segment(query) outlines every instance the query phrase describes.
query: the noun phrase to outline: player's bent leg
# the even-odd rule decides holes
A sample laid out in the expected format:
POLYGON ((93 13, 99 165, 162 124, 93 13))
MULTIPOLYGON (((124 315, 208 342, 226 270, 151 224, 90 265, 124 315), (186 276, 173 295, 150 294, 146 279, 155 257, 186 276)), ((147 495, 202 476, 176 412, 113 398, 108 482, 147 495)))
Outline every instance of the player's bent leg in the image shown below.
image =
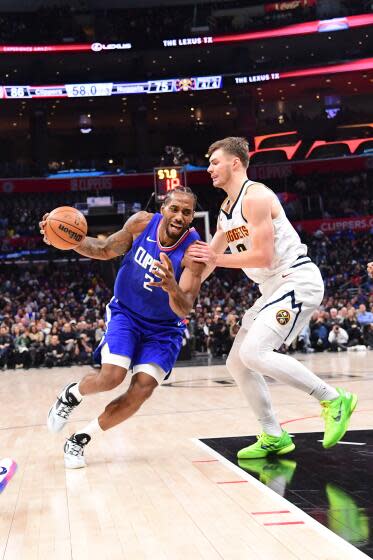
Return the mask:
POLYGON ((279 347, 283 341, 280 335, 267 324, 258 318, 241 345, 239 356, 242 361, 248 368, 252 368, 281 382, 303 391, 317 398, 324 408, 325 426, 324 447, 332 447, 343 437, 347 430, 350 417, 356 406, 357 398, 354 394, 345 392, 341 389, 337 390, 325 383, 301 363, 290 356, 274 352, 273 350, 279 347))
POLYGON ((100 415, 98 419, 101 429, 105 431, 117 425, 132 416, 152 394, 154 390, 158 385, 158 381, 150 375, 140 371, 133 376, 129 387, 126 393, 120 396, 107 405, 104 412, 100 415))
MULTIPOLYGON (((66 386, 59 395, 49 411, 47 421, 48 430, 55 433, 62 430, 74 409, 80 404, 84 395, 92 394, 111 390, 121 384, 124 379, 127 372, 126 368, 113 364, 103 363, 100 371, 87 374, 79 383, 72 383, 66 386)), ((130 358, 121 357, 128 361, 130 358)))
POLYGON ((129 358, 123 357, 126 361, 126 367, 109 363, 103 363, 100 370, 86 375, 79 383, 79 390, 82 396, 113 390, 122 383, 127 373, 130 362, 129 358))
MULTIPOLYGON (((81 468, 86 466, 84 455, 85 446, 91 441, 92 435, 98 431, 105 431, 119 424, 133 415, 152 394, 154 390, 163 379, 166 374, 160 367, 153 364, 145 364, 144 367, 149 373, 139 371, 133 375, 130 385, 126 393, 120 396, 107 405, 104 412, 80 431, 75 433, 65 442, 64 451, 64 460, 66 468, 81 468)), ((138 370, 141 366, 136 366, 138 370)))

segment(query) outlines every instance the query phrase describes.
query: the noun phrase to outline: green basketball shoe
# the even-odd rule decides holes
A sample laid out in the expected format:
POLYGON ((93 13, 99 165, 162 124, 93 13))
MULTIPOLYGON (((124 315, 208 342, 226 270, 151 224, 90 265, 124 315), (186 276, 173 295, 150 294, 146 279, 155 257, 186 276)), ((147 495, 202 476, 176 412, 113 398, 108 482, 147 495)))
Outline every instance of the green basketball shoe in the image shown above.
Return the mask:
POLYGON ((287 432, 283 431, 281 436, 272 436, 263 432, 260 436, 257 436, 257 442, 249 446, 238 451, 237 455, 238 459, 255 459, 264 458, 270 455, 282 455, 290 452, 294 450, 295 446, 291 438, 287 432))
POLYGON ((323 408, 322 415, 325 421, 325 428, 323 442, 323 447, 328 448, 332 447, 338 443, 346 433, 351 415, 356 407, 357 401, 357 395, 353 393, 350 393, 340 388, 336 388, 340 396, 336 399, 329 401, 321 401, 321 405, 323 408))

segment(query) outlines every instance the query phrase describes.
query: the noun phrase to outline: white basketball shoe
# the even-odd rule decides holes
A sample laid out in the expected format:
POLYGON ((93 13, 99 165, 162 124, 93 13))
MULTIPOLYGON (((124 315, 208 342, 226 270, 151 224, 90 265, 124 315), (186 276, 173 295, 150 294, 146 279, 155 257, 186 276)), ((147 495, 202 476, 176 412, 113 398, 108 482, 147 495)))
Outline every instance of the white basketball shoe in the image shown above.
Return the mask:
POLYGON ((87 466, 84 456, 84 448, 89 442, 91 438, 88 434, 82 433, 76 433, 78 434, 73 434, 70 438, 66 440, 64 447, 64 458, 65 468, 74 469, 83 468, 87 466))
POLYGON ((80 401, 69 390, 74 386, 78 384, 73 383, 66 386, 60 394, 54 404, 49 411, 47 421, 47 426, 50 432, 58 432, 62 430, 68 420, 69 417, 74 408, 80 404, 80 401))

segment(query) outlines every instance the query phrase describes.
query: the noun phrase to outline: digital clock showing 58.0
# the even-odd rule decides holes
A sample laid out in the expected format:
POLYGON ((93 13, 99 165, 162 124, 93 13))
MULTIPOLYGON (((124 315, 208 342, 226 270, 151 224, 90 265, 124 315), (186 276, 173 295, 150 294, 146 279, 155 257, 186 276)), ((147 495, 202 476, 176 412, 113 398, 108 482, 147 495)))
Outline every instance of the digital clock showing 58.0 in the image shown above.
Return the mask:
POLYGON ((154 181, 155 195, 157 200, 159 201, 163 200, 168 192, 173 189, 182 186, 186 186, 186 177, 185 170, 183 166, 169 166, 167 167, 160 167, 154 168, 154 181))

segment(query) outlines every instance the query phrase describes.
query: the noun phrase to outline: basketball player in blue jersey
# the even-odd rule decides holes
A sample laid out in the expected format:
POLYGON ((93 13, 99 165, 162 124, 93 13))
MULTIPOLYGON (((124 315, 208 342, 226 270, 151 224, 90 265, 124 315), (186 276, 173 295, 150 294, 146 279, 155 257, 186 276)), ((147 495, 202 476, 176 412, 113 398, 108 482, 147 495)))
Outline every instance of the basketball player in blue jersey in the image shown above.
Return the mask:
POLYGON ((249 162, 248 143, 244 138, 229 137, 211 144, 208 151, 209 161, 208 168, 214 187, 224 190, 227 195, 219 214, 216 234, 209 245, 199 240, 187 251, 194 261, 207 264, 203 279, 216 267, 241 268, 247 276, 257 283, 262 295, 244 315, 241 326, 227 360, 227 367, 254 410, 263 430, 257 442, 239 451, 238 459, 254 459, 274 455, 283 455, 293 450, 295 446, 289 434, 283 430, 275 415, 264 375, 268 376, 305 392, 317 399, 323 408, 325 427, 323 446, 327 448, 334 446, 343 436, 347 430, 349 419, 357 403, 356 395, 332 387, 313 374, 307 367, 292 357, 273 351, 279 349, 283 343, 290 344, 301 330, 309 321, 313 312, 322 302, 324 291, 323 281, 318 268, 307 255, 307 249, 288 220, 276 195, 263 184, 251 181, 246 177, 249 162), (228 245, 232 254, 224 254, 228 245))
MULTIPOLYGON (((125 393, 108 404, 103 413, 67 440, 64 447, 64 459, 66 468, 78 468, 86 466, 83 449, 95 433, 108 430, 132 416, 151 395, 154 390, 167 376, 173 367, 181 348, 185 317, 190 312, 200 288, 203 266, 183 257, 190 244, 199 239, 198 233, 190 226, 194 216, 196 197, 190 189, 181 187, 169 192, 166 197, 159 213, 138 212, 128 219, 122 229, 104 240, 88 237, 75 249, 80 254, 91 258, 105 260, 124 255, 114 286, 114 295, 107 307, 106 316, 106 332, 94 355, 102 364, 101 371, 87 374, 80 382, 72 382, 64 388, 49 412, 47 424, 50 431, 59 432, 65 425, 71 413, 81 401, 83 396, 113 389, 123 381, 129 369, 133 372, 129 388, 125 393)), ((47 214, 40 223, 40 228, 46 242, 44 228, 47 214)))

